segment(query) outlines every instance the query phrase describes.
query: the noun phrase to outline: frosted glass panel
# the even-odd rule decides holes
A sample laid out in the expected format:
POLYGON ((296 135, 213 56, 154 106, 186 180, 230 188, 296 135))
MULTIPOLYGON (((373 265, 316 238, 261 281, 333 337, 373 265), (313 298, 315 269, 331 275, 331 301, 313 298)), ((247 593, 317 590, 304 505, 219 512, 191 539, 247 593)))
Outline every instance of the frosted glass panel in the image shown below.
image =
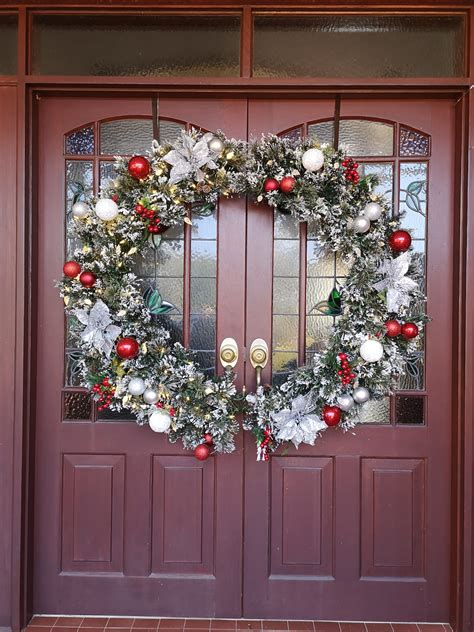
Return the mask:
POLYGON ((0 17, 0 75, 15 75, 17 71, 17 15, 4 15, 0 17))
MULTIPOLYGON (((143 154, 150 150, 153 138, 153 127, 151 119, 140 119, 129 118, 103 122, 100 126, 100 150, 102 155, 122 155, 143 154)), ((181 130, 185 129, 185 125, 176 122, 168 121, 160 121, 160 141, 174 141, 179 135, 181 130)))
POLYGON ((360 423, 383 424, 390 424, 390 399, 387 397, 379 400, 370 400, 361 406, 359 416, 360 423))
POLYGON ((254 18, 254 77, 439 77, 462 76, 464 72, 464 20, 462 16, 398 15, 309 15, 291 16, 259 15, 254 18))
POLYGON ((308 136, 313 138, 321 144, 326 143, 333 147, 334 143, 334 125, 333 121, 325 121, 327 122, 316 123, 308 125, 308 136))
POLYGON ((33 21, 32 70, 33 74, 119 76, 239 76, 240 30, 240 16, 159 16, 153 15, 131 16, 84 15, 80 16, 36 15, 33 21))
POLYGON ((359 119, 345 119, 340 121, 339 140, 339 146, 350 156, 392 156, 394 144, 394 128, 392 125, 378 122, 359 119))

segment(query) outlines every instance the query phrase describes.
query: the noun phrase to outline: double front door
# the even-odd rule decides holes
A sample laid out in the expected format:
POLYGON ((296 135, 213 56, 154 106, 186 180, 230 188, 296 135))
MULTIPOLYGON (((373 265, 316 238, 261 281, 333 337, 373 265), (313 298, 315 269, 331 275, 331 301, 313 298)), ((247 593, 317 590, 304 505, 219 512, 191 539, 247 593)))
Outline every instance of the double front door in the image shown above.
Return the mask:
MULTIPOLYGON (((450 557, 451 361, 454 190, 454 108, 449 101, 342 100, 337 119, 333 100, 159 99, 159 126, 148 98, 43 98, 38 105, 37 179, 35 229, 38 256, 34 279, 37 302, 34 612, 39 613, 76 613, 155 616, 448 621, 450 557), (379 190, 413 231, 414 247, 426 271, 427 312, 433 319, 393 396, 365 405, 361 424, 349 433, 330 430, 314 445, 281 452, 266 463, 256 462, 254 437, 241 431, 235 452, 198 462, 191 453, 125 418, 98 410, 78 384, 77 365, 79 351, 72 345, 54 282, 75 245, 69 230, 73 201, 98 191, 101 183, 113 176, 113 156, 146 152, 158 127, 161 140, 174 140, 183 128, 221 129, 228 137, 251 139, 270 132, 297 138, 311 134, 321 142, 338 143, 360 164, 360 171, 379 175, 379 190)), ((263 374, 264 382, 280 382, 297 364, 308 362, 327 342, 333 319, 314 309, 348 273, 342 261, 319 251, 310 228, 243 197, 221 200, 215 213, 179 230, 168 230, 156 255, 137 259, 137 271, 145 287, 156 286, 176 308, 167 322, 175 337, 196 350, 198 360, 209 373, 221 370, 216 351, 224 337, 236 339, 240 353, 236 371, 238 388, 255 389, 255 373, 246 357, 253 339, 263 338, 271 349, 271 360, 263 374)))

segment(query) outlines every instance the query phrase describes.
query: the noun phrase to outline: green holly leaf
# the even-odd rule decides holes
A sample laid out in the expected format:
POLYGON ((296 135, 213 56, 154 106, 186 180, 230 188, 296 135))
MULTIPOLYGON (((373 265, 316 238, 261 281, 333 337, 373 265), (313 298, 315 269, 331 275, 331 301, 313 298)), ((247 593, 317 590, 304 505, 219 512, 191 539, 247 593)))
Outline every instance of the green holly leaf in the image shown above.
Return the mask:
POLYGON ((160 315, 165 314, 175 309, 174 305, 166 301, 164 301, 159 291, 156 289, 149 287, 144 294, 144 300, 145 304, 149 311, 153 315, 160 315))

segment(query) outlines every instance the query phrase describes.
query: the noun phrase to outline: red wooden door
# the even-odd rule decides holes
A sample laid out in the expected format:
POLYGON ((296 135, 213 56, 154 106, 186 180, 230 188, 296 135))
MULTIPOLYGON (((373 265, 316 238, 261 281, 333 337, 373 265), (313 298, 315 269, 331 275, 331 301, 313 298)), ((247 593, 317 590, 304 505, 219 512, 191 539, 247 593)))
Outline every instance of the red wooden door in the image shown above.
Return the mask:
MULTIPOLYGON (((396 208, 407 211, 404 222, 414 230, 414 249, 426 264, 427 313, 432 317, 424 345, 414 357, 398 393, 391 400, 367 404, 362 424, 346 434, 330 430, 312 447, 306 445, 270 459, 269 466, 256 462, 252 436, 245 439, 244 613, 247 617, 354 620, 449 621, 451 359, 454 193, 454 109, 452 103, 428 101, 342 100, 338 130, 339 141, 358 161, 365 172, 377 172, 381 178, 380 188, 396 208)), ((332 317, 314 315, 314 303, 325 298, 336 282, 345 282, 342 262, 319 258, 309 228, 296 226, 294 220, 250 204, 248 224, 247 297, 247 349, 254 338, 263 338, 272 346, 273 380, 282 379, 289 368, 323 347, 332 317)), ((313 134, 323 141, 334 142, 334 101, 257 101, 249 104, 249 135, 257 137, 262 133, 313 134)), ((253 390, 256 378, 247 364, 246 386, 253 390)), ((267 365, 263 381, 271 381, 272 367, 267 365)))
MULTIPOLYGON (((366 409, 364 423, 348 434, 330 431, 316 444, 273 457, 269 464, 256 463, 253 437, 240 438, 237 452, 200 463, 189 453, 127 420, 101 418, 74 383, 75 350, 67 347, 62 306, 52 282, 59 277, 66 252, 65 229, 72 196, 83 189, 96 189, 101 178, 110 176, 112 155, 139 152, 151 143, 151 107, 148 99, 48 99, 39 102, 37 237, 38 249, 37 283, 38 293, 36 495, 34 611, 151 615, 448 621, 449 571, 451 341, 454 125, 452 104, 442 101, 342 101, 338 136, 367 171, 379 172, 384 192, 396 208, 404 208, 415 232, 417 253, 426 258, 427 310, 432 319, 425 341, 396 397, 366 409)), ((239 344, 238 385, 254 390, 255 374, 243 357, 255 337, 265 338, 272 349, 274 380, 280 380, 291 366, 308 358, 324 344, 331 322, 315 319, 310 309, 336 281, 344 282, 344 266, 318 261, 310 231, 260 206, 237 199, 221 201, 216 219, 168 236, 162 269, 143 261, 142 276, 152 277, 181 311, 172 325, 212 371, 216 347, 224 337, 233 336, 239 344)), ((160 133, 170 136, 190 124, 245 139, 265 132, 317 135, 321 141, 334 142, 333 100, 269 101, 160 99, 160 133)), ((273 368, 269 364, 263 378, 270 382, 273 368)))
MULTIPOLYGON (((81 389, 75 388, 75 351, 66 342, 63 309, 53 282, 60 277, 65 254, 65 229, 73 195, 97 191, 100 180, 112 175, 113 155, 139 153, 150 147, 153 136, 150 99, 51 99, 40 101, 39 114, 37 234, 38 254, 37 274, 38 300, 36 472, 34 612, 45 613, 84 613, 186 616, 239 616, 241 611, 242 489, 242 451, 201 463, 189 452, 129 420, 100 416, 81 389)), ((244 304, 245 200, 222 201, 216 217, 196 222, 192 230, 169 232, 158 261, 141 261, 139 272, 145 282, 156 281, 164 294, 180 309, 172 324, 178 336, 197 350, 205 367, 213 370, 216 342, 232 335, 243 348, 244 304)), ((161 99, 159 104, 161 136, 171 138, 187 125, 213 129, 217 126, 230 136, 246 136, 246 102, 227 99, 211 100, 161 99)))

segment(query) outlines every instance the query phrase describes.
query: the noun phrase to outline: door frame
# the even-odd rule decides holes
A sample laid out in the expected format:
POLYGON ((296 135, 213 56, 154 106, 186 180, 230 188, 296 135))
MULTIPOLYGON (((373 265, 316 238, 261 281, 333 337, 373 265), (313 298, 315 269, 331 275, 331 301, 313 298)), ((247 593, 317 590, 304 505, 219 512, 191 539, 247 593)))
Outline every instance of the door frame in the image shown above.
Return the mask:
MULTIPOLYGON (((94 90, 89 87, 56 86, 25 87, 25 107, 19 112, 18 155, 18 169, 17 282, 16 308, 17 336, 17 354, 15 372, 15 398, 16 424, 14 441, 12 547, 12 630, 19 631, 26 625, 32 614, 32 536, 34 528, 34 499, 35 393, 33 368, 35 364, 35 311, 36 305, 35 260, 37 255, 35 190, 37 178, 36 152, 37 148, 37 101, 48 96, 83 97, 105 97, 124 96, 124 91, 115 88, 94 90)), ((453 390, 452 506, 451 581, 451 608, 450 623, 457 632, 467 632, 471 627, 473 528, 472 514, 473 506, 474 444, 474 396, 470 387, 474 380, 474 364, 468 350, 474 349, 474 330, 468 325, 474 321, 474 290, 469 286, 468 279, 474 279, 474 223, 468 212, 470 208, 474 209, 474 170, 471 163, 470 148, 474 146, 474 98, 458 86, 453 86, 449 93, 456 109, 456 155, 455 210, 456 214, 454 299, 453 390)), ((386 90, 360 85, 337 90, 327 86, 291 87, 291 97, 308 98, 346 96, 355 97, 357 93, 378 98, 410 97, 443 98, 447 93, 434 92, 432 87, 419 87, 411 94, 404 88, 386 90)), ((213 89, 175 84, 166 86, 162 94, 185 97, 219 97, 224 91, 216 85, 213 89)), ((234 95, 243 98, 259 96, 289 96, 288 91, 276 88, 236 86, 234 95)), ((157 93, 127 85, 126 95, 148 98, 157 93)))

